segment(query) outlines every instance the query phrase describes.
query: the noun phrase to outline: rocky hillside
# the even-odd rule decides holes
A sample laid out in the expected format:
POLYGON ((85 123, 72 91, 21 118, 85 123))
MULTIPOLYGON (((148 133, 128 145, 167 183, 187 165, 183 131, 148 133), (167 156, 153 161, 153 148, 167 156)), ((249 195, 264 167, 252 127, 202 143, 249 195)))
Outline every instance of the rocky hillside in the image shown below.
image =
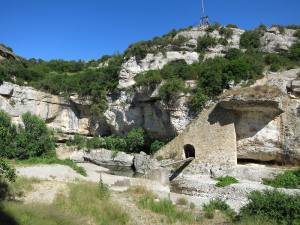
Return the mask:
POLYGON ((151 139, 169 140, 184 130, 190 122, 205 105, 207 101, 212 100, 226 89, 239 84, 248 84, 260 78, 270 69, 274 71, 282 70, 299 66, 299 26, 284 27, 276 26, 269 28, 262 26, 253 31, 245 31, 232 26, 224 27, 217 25, 212 25, 208 27, 195 27, 171 32, 163 37, 159 37, 132 45, 122 55, 105 57, 100 60, 85 62, 70 62, 55 60, 48 62, 37 60, 15 60, 14 54, 5 47, 0 48, 1 61, 0 68, 0 79, 5 82, 0 87, 0 108, 10 114, 16 121, 20 122, 20 115, 27 111, 37 114, 43 118, 49 125, 65 134, 103 135, 116 134, 121 135, 125 134, 135 127, 142 127, 151 139))

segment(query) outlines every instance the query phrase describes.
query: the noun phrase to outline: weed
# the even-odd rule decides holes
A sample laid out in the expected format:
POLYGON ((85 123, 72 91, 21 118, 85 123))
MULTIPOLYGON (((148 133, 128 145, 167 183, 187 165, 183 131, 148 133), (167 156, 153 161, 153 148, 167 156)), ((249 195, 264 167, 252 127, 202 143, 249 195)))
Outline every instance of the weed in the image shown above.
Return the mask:
POLYGON ((223 177, 219 177, 215 179, 218 181, 220 181, 215 185, 218 187, 223 187, 228 186, 235 183, 238 183, 238 180, 235 178, 230 176, 227 176, 223 177))

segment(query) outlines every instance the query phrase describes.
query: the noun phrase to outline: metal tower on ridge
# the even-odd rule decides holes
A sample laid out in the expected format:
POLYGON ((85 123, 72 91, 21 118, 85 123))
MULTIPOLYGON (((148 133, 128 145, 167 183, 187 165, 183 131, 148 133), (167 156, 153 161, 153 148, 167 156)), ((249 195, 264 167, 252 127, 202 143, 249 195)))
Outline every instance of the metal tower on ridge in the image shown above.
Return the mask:
POLYGON ((202 13, 200 25, 203 26, 208 26, 209 24, 209 18, 205 13, 205 11, 204 0, 202 0, 202 13))

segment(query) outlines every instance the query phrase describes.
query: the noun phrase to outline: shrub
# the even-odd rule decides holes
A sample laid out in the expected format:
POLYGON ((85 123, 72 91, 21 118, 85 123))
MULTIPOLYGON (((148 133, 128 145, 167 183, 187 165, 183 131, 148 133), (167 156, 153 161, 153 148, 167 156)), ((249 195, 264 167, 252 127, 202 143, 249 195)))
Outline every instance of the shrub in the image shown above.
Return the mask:
POLYGON ((83 136, 78 134, 75 134, 72 139, 71 137, 66 143, 69 146, 77 146, 78 151, 80 149, 82 149, 86 147, 87 140, 86 137, 83 136))
POLYGON ((165 144, 164 142, 157 140, 155 140, 155 141, 151 143, 150 148, 150 154, 153 154, 163 147, 165 144))
POLYGON ((14 168, 9 165, 6 161, 1 158, 0 159, 0 183, 3 179, 7 179, 9 181, 13 181, 11 182, 15 181, 16 177, 16 173, 14 168))
POLYGON ((191 99, 191 104, 192 108, 196 111, 201 111, 204 107, 206 103, 209 98, 204 92, 203 89, 199 88, 195 91, 195 92, 191 99))
POLYGON ((179 93, 184 92, 186 91, 184 82, 180 79, 171 79, 167 81, 166 82, 166 83, 162 85, 159 91, 159 96, 164 100, 168 102, 176 97, 179 93))
POLYGON ((126 139, 127 151, 131 152, 138 151, 139 151, 139 147, 140 149, 145 143, 144 137, 145 135, 144 130, 140 128, 136 129, 134 129, 130 131, 127 135, 125 141, 126 139))
POLYGON ((294 37, 296 37, 300 39, 300 29, 299 29, 297 30, 296 30, 295 34, 294 32, 294 37))
POLYGON ((156 85, 160 83, 161 83, 162 79, 161 76, 160 71, 156 70, 151 70, 144 73, 140 74, 135 77, 135 79, 137 86, 147 86, 156 85))
POLYGON ((217 41, 216 39, 208 35, 204 35, 206 36, 200 37, 198 38, 197 43, 197 50, 198 52, 202 52, 206 50, 207 50, 207 48, 216 46, 218 42, 217 41))
POLYGON ((227 176, 223 177, 219 177, 215 179, 218 181, 220 181, 215 185, 218 187, 223 187, 228 186, 235 183, 238 183, 238 180, 235 178, 230 176, 227 176))
POLYGON ((285 27, 281 25, 275 24, 271 26, 274 27, 278 28, 278 29, 280 33, 281 34, 285 34, 285 27))
POLYGON ((225 27, 230 28, 238 28, 238 26, 234 24, 229 24, 225 27))
POLYGON ((206 217, 210 219, 214 218, 215 211, 218 210, 220 211, 231 220, 233 220, 236 214, 235 213, 226 202, 220 199, 214 199, 216 200, 211 200, 208 204, 204 204, 203 206, 203 210, 205 214, 205 218, 206 217))
POLYGON ((289 57, 293 60, 298 61, 296 60, 300 60, 300 42, 297 42, 295 43, 290 47, 289 52, 289 57))
POLYGON ((240 42, 240 47, 248 49, 251 48, 259 48, 261 46, 260 39, 260 33, 257 31, 246 31, 241 35, 240 42))
POLYGON ((106 144, 106 148, 114 151, 126 151, 127 149, 127 143, 125 139, 126 138, 115 136, 107 136, 109 137, 104 137, 106 144))
POLYGON ((248 198, 250 202, 242 208, 240 214, 241 218, 250 217, 255 217, 264 218, 270 220, 275 220, 279 224, 300 224, 300 195, 290 195, 277 191, 269 191, 265 190, 267 191, 261 192, 255 191, 250 194, 248 198))
POLYGON ((32 157, 47 156, 53 156, 55 153, 55 143, 53 135, 51 131, 47 127, 44 121, 37 116, 27 113, 23 114, 22 119, 25 127, 19 127, 17 132, 13 124, 12 125, 8 115, 1 111, 0 116, 0 134, 1 144, 6 143, 7 145, 2 148, 0 152, 0 156, 8 158, 12 158, 25 159, 32 157))
POLYGON ((215 23, 210 25, 206 28, 206 31, 210 33, 214 31, 219 29, 221 26, 219 23, 215 23))
POLYGON ((237 59, 243 56, 243 52, 239 49, 235 48, 230 48, 227 52, 225 56, 226 59, 233 60, 237 59))
POLYGON ((221 35, 225 37, 227 39, 231 38, 233 34, 233 30, 229 28, 222 27, 222 29, 221 27, 219 31, 220 35, 221 35))
POLYGON ((106 145, 105 139, 100 137, 94 137, 92 138, 87 140, 86 145, 87 149, 91 149, 104 148, 106 145))
POLYGON ((300 183, 300 170, 296 170, 298 171, 286 171, 283 173, 277 175, 272 179, 263 179, 263 184, 271 186, 277 188, 281 188, 279 187, 286 188, 298 188, 300 183))

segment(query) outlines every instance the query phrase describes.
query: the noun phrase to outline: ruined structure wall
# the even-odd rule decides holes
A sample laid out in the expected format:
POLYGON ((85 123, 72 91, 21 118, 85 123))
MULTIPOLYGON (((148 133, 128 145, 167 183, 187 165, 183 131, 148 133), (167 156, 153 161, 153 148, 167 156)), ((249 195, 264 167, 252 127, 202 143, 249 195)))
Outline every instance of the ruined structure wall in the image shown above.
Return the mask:
POLYGON ((203 110, 197 119, 189 125, 185 132, 182 133, 159 151, 155 156, 161 156, 165 158, 181 159, 185 159, 184 146, 188 144, 193 146, 195 149, 195 158, 197 162, 221 165, 236 165, 237 161, 236 135, 234 123, 232 123, 234 115, 232 111, 221 109, 217 106, 214 106, 210 108, 203 110))

